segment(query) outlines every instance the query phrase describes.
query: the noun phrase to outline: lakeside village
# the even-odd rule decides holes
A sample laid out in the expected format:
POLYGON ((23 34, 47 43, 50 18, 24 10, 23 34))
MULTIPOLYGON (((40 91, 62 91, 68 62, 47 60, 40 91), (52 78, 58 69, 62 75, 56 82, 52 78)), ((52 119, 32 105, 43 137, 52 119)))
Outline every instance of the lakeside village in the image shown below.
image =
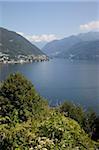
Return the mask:
POLYGON ((16 56, 13 58, 12 58, 7 54, 3 54, 5 53, 0 52, 0 63, 5 63, 3 64, 10 63, 16 64, 19 63, 23 63, 36 62, 49 61, 49 58, 45 55, 36 55, 38 56, 30 55, 25 56, 27 55, 20 55, 16 56))

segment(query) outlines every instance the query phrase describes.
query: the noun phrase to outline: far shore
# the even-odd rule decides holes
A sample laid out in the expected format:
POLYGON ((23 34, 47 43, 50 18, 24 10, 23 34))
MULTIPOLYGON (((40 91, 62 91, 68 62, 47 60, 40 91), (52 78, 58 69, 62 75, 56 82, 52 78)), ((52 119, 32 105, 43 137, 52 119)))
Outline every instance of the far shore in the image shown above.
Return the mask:
POLYGON ((11 61, 4 61, 0 62, 0 64, 22 64, 27 63, 38 62, 49 61, 48 57, 47 59, 40 59, 32 60, 28 60, 24 61, 26 60, 22 60, 14 61, 15 60, 11 61))

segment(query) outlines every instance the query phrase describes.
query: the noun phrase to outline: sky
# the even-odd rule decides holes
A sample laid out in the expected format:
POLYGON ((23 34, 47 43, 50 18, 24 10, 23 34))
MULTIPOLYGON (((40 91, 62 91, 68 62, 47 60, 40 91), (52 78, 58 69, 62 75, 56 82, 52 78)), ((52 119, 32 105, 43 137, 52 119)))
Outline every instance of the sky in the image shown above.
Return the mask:
POLYGON ((3 1, 0 0, 0 26, 16 32, 22 35, 32 42, 33 44, 33 42, 39 45, 39 46, 43 44, 52 40, 59 39, 66 37, 73 34, 77 34, 83 32, 95 31, 99 31, 99 4, 98 0, 86 0, 88 1, 82 0, 77 0, 79 1, 72 0, 66 1, 68 0, 61 1, 63 0, 53 0, 55 1, 49 0, 43 1, 41 0, 33 1, 20 0, 22 1, 16 0, 18 1, 14 0, 7 1, 3 0, 3 1))

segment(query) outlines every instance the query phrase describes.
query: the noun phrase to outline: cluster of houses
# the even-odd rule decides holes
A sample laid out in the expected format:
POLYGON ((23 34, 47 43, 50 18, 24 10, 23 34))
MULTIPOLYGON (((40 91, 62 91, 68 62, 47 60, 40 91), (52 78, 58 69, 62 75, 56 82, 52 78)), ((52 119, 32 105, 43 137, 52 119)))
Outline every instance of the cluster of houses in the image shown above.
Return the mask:
POLYGON ((20 55, 16 56, 13 58, 12 58, 7 54, 3 54, 5 53, 0 52, 0 63, 22 63, 35 62, 43 61, 47 61, 50 59, 45 55, 36 55, 38 56, 33 55, 29 55, 25 56, 26 55, 20 55))

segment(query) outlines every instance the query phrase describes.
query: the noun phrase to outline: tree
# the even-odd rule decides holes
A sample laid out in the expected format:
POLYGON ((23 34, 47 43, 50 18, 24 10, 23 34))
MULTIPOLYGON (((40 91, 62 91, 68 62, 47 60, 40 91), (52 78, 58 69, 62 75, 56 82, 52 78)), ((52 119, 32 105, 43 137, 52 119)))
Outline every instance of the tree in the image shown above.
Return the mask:
POLYGON ((84 112, 82 107, 78 105, 76 105, 70 102, 66 102, 66 100, 59 108, 60 112, 65 113, 63 114, 75 120, 82 126, 85 116, 84 112))
POLYGON ((1 115, 4 116, 8 116, 13 118, 12 116, 17 114, 17 118, 19 118, 19 121, 24 121, 28 119, 30 117, 36 114, 37 111, 39 113, 42 108, 43 108, 45 104, 47 104, 38 94, 35 89, 31 82, 28 81, 25 77, 18 73, 15 74, 11 74, 3 83, 0 89, 0 97, 1 115))

